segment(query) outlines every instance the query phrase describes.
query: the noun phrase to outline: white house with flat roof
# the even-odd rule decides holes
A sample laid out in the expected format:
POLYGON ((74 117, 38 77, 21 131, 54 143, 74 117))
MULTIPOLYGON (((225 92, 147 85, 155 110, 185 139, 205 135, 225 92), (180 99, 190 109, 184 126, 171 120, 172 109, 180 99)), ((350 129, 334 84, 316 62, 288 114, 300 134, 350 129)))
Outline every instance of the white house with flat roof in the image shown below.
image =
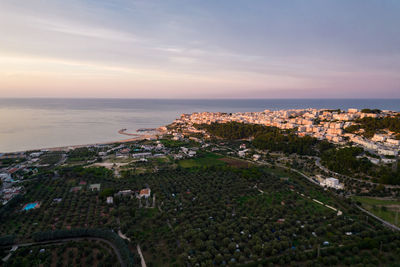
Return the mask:
POLYGON ((337 189, 343 189, 343 184, 340 184, 339 180, 335 178, 331 177, 329 178, 327 178, 321 182, 321 185, 324 186, 337 189))

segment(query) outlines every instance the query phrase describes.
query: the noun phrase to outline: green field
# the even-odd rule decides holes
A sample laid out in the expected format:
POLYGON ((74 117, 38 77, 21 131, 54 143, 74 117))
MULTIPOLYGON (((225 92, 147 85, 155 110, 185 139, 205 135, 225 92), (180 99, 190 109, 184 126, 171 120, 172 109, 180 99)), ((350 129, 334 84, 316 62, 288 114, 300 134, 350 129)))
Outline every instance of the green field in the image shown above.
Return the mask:
POLYGON ((184 168, 203 167, 218 166, 222 166, 226 165, 226 163, 218 159, 223 158, 222 156, 212 153, 205 153, 199 157, 191 159, 187 159, 179 161, 178 163, 180 167, 184 168))
POLYGON ((389 199, 389 200, 367 197, 356 196, 352 198, 361 203, 362 207, 366 209, 377 216, 389 222, 398 226, 400 226, 399 219, 398 219, 396 223, 396 212, 400 212, 400 200, 393 200, 389 199))

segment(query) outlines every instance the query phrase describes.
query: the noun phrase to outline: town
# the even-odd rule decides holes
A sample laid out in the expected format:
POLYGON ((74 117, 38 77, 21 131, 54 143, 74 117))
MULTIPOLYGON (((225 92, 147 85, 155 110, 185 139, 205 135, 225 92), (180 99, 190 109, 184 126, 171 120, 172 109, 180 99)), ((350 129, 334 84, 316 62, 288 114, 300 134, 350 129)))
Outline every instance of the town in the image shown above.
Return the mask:
POLYGON ((200 132, 192 125, 197 124, 226 123, 231 121, 242 123, 260 124, 268 126, 273 126, 282 129, 294 129, 299 136, 311 136, 321 140, 325 139, 334 143, 343 144, 350 142, 357 144, 379 155, 386 156, 397 156, 400 149, 400 135, 389 131, 384 131, 381 133, 377 133, 371 138, 362 137, 363 130, 356 133, 350 133, 345 130, 351 126, 357 124, 356 120, 366 118, 373 118, 398 117, 400 113, 391 111, 379 111, 379 113, 368 113, 372 111, 367 109, 361 111, 357 109, 350 109, 346 112, 339 110, 297 109, 295 110, 279 110, 275 111, 265 110, 261 112, 231 113, 223 113, 219 112, 215 113, 206 112, 189 114, 182 114, 180 118, 174 121, 175 124, 181 124, 185 125, 188 132, 200 132))

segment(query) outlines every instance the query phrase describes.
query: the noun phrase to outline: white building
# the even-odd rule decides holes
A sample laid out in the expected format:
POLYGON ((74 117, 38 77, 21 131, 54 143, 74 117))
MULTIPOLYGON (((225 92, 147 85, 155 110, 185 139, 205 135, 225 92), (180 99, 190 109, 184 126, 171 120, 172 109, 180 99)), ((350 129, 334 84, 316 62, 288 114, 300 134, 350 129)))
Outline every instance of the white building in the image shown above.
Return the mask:
POLYGON ((340 184, 338 179, 331 177, 330 178, 326 178, 321 184, 322 186, 326 186, 332 188, 339 189, 343 189, 343 184, 340 184))
POLYGON ((107 201, 106 199, 107 204, 113 204, 113 198, 114 197, 111 196, 107 197, 107 201))
POLYGON ((392 139, 388 139, 387 138, 386 143, 393 146, 399 146, 400 144, 400 140, 392 139))
POLYGON ((241 157, 245 157, 246 153, 248 150, 247 149, 245 150, 238 151, 238 155, 241 157))
POLYGON ((371 140, 377 142, 384 142, 386 140, 386 136, 379 134, 375 134, 371 140))
POLYGON ((378 154, 382 155, 391 156, 397 156, 397 151, 392 149, 380 148, 382 149, 378 149, 378 154))

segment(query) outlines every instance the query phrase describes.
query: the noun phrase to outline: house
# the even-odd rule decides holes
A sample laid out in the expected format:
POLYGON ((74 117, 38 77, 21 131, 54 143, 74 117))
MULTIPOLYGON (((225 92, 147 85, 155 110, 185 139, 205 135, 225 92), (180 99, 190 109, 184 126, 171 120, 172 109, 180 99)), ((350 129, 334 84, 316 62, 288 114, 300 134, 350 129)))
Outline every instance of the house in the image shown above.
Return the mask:
POLYGON ((88 187, 93 191, 95 190, 100 191, 100 188, 101 184, 92 184, 88 187))
POLYGON ((150 197, 151 191, 149 188, 144 189, 140 190, 139 198, 140 196, 140 198, 144 197, 146 198, 150 197))
POLYGON ((58 203, 60 203, 62 200, 62 198, 55 198, 54 197, 53 202, 58 203))
POLYGON ((135 158, 143 158, 151 156, 153 154, 150 152, 143 152, 141 153, 136 153, 132 154, 132 157, 135 158))
POLYGON ((253 160, 258 161, 260 159, 261 155, 257 154, 254 154, 253 156, 253 160))
POLYGON ((188 152, 188 156, 191 157, 195 156, 196 155, 196 151, 192 151, 192 150, 188 152))
POLYGON ((129 154, 130 150, 129 148, 123 148, 125 149, 121 149, 119 152, 119 153, 124 154, 129 154))
POLYGON ((382 158, 381 161, 382 159, 382 163, 387 164, 395 163, 397 160, 396 159, 382 158))
POLYGON ((157 150, 160 150, 164 148, 164 145, 162 143, 158 143, 156 147, 157 150))
POLYGON ((114 197, 111 196, 107 197, 107 201, 106 199, 107 204, 113 204, 113 198, 114 197))
POLYGON ((340 184, 338 179, 331 177, 330 178, 326 178, 321 184, 322 186, 326 186, 332 188, 339 189, 343 189, 343 184, 340 184))
POLYGON ((241 157, 245 157, 246 153, 248 150, 246 149, 244 150, 238 151, 238 155, 241 157))
POLYGON ((12 175, 20 169, 18 168, 12 168, 6 171, 11 175, 12 175))
POLYGON ((42 152, 33 152, 35 153, 31 153, 30 156, 31 158, 35 158, 39 157, 44 153, 42 152))
POLYGON ((2 180, 5 179, 3 180, 8 179, 12 177, 7 173, 0 173, 0 179, 2 180))

